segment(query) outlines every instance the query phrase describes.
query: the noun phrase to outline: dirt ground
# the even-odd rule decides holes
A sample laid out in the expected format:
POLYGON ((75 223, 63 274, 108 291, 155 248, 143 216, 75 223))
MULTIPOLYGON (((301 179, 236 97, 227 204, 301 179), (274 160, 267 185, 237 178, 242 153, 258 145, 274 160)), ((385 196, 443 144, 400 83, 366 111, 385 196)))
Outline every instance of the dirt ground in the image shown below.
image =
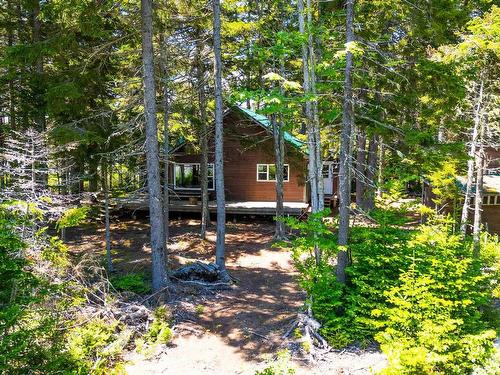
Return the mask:
MULTIPOLYGON (((174 305, 182 311, 183 321, 176 325, 173 346, 148 359, 132 354, 127 369, 130 374, 252 374, 283 345, 282 336, 295 318, 304 301, 305 295, 297 285, 296 274, 287 250, 272 247, 273 225, 270 221, 227 222, 226 247, 228 271, 238 280, 236 288, 201 295, 194 290, 176 301, 174 305)), ((145 219, 131 220, 121 220, 112 224, 112 250, 116 272, 147 272, 150 268, 150 250, 148 246, 149 228, 145 219)), ((172 268, 197 260, 208 262, 214 261, 215 245, 215 228, 211 227, 205 241, 198 239, 199 220, 186 218, 171 221, 170 230, 169 257, 172 268)), ((322 374, 356 374, 369 373, 371 366, 379 367, 384 358, 377 352, 342 351, 330 353, 335 357, 313 367, 298 363, 299 373, 322 374)), ((83 230, 74 230, 68 235, 70 248, 74 252, 104 252, 104 232, 102 228, 87 228, 83 230)))

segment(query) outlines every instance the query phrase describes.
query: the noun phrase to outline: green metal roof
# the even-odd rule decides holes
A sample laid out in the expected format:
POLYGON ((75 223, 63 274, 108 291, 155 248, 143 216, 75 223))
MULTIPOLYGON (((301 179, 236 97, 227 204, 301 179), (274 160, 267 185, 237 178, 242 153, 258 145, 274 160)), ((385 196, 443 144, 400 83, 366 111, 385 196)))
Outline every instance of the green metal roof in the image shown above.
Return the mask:
MULTIPOLYGON (((267 130, 272 132, 272 125, 270 120, 265 116, 252 111, 249 109, 239 106, 234 106, 239 110, 245 114, 267 130)), ((291 144, 305 154, 308 154, 308 150, 307 150, 305 142, 301 141, 290 133, 286 131, 284 133, 284 140, 291 144)))
MULTIPOLYGON (((483 194, 500 194, 500 174, 494 174, 490 175, 483 175, 483 194)), ((457 176, 456 183, 461 191, 464 192, 466 191, 466 186, 467 176, 457 176)), ((472 189, 472 193, 475 194, 475 184, 473 184, 472 189)))
MULTIPOLYGON (((265 116, 252 111, 246 108, 239 106, 234 106, 233 108, 237 109, 245 115, 260 125, 267 130, 272 133, 272 125, 270 120, 265 116)), ((284 140, 289 143, 307 156, 308 150, 306 146, 306 143, 300 140, 285 130, 284 135, 284 140)), ((178 141, 175 147, 170 150, 171 153, 186 143, 186 139, 182 136, 178 141)))

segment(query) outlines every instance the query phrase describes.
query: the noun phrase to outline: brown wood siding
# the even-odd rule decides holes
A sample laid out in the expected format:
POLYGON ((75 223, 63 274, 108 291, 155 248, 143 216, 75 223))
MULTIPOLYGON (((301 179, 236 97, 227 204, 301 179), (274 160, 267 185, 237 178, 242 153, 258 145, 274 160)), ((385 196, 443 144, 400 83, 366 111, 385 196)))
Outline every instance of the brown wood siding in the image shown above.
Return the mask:
MULTIPOLYGON (((225 137, 224 142, 224 170, 226 199, 233 201, 276 201, 275 182, 267 181, 257 181, 257 164, 274 164, 274 145, 272 137, 266 130, 236 113, 232 112, 224 118, 225 137)), ((284 200, 291 202, 307 202, 305 179, 305 174, 307 162, 305 156, 289 144, 286 144, 285 157, 285 164, 289 164, 289 181, 284 183, 284 200)), ((195 163, 200 162, 200 155, 191 153, 188 145, 172 156, 174 162, 195 163)), ((211 140, 209 162, 213 163, 213 143, 211 140)))
POLYGON ((483 205, 482 221, 488 229, 489 232, 492 233, 500 234, 500 205, 483 205))
POLYGON ((493 169, 497 170, 496 173, 500 173, 500 149, 496 148, 489 147, 485 149, 486 160, 487 164, 487 169, 493 169))

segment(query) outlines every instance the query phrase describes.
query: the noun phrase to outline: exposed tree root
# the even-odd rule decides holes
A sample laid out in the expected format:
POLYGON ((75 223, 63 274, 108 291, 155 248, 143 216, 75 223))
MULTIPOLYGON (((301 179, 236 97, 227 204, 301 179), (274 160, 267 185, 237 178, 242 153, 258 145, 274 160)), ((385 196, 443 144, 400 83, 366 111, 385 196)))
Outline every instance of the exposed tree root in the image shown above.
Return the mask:
MULTIPOLYGON (((289 341, 296 341, 301 345, 298 349, 308 356, 309 361, 313 362, 321 359, 323 355, 331 351, 331 348, 323 337, 319 333, 318 331, 322 325, 317 320, 313 318, 310 312, 307 314, 303 313, 299 313, 297 317, 284 334, 282 338, 287 339, 292 335, 293 339, 289 341)), ((288 346, 293 348, 293 344, 288 346)))

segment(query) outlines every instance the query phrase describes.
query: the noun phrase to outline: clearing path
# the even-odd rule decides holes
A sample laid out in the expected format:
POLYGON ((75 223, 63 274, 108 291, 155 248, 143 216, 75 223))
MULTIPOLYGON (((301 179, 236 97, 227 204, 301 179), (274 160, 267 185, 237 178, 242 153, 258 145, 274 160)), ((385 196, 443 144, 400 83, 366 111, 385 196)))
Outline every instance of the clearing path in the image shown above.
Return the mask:
MULTIPOLYGON (((292 265, 289 252, 272 246, 273 224, 269 222, 227 223, 227 269, 238 281, 237 288, 200 295, 196 287, 174 302, 174 313, 181 321, 175 328, 176 336, 172 346, 150 359, 136 355, 130 357, 132 363, 126 367, 130 374, 254 374, 255 370, 263 367, 264 360, 277 352, 284 342, 281 337, 294 319, 305 298, 305 294, 297 285, 297 274, 292 265)), ((114 262, 118 272, 133 272, 148 271, 150 267, 150 249, 143 245, 148 242, 149 228, 145 220, 128 220, 112 225, 114 262)), ((171 221, 170 243, 168 250, 172 268, 198 260, 208 262, 213 261, 215 250, 215 228, 211 227, 206 240, 202 241, 198 236, 199 220, 182 219, 171 221)), ((358 367, 356 374, 368 373, 370 367, 382 360, 379 352, 349 352, 335 353, 334 362, 324 363, 313 369, 301 367, 297 373, 311 373, 346 374, 358 367)), ((101 252, 104 247, 102 229, 87 230, 72 234, 70 244, 73 251, 86 251, 101 252)))

